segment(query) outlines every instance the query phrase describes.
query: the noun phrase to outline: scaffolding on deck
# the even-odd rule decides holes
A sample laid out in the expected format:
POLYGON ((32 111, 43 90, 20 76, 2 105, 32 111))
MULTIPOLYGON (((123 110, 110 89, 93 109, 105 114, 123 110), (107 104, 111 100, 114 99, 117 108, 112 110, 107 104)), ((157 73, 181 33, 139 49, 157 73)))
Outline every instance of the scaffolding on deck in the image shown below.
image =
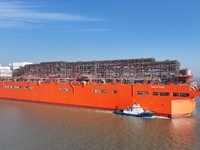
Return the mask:
POLYGON ((76 77, 89 76, 101 78, 142 78, 146 77, 165 78, 169 78, 174 76, 179 72, 180 68, 180 64, 177 60, 173 60, 157 61, 153 58, 142 58, 140 59, 130 59, 114 60, 92 61, 85 61, 69 62, 65 61, 49 62, 44 62, 37 64, 29 64, 19 69, 14 70, 13 72, 13 76, 44 77, 70 77, 68 78, 76 77))

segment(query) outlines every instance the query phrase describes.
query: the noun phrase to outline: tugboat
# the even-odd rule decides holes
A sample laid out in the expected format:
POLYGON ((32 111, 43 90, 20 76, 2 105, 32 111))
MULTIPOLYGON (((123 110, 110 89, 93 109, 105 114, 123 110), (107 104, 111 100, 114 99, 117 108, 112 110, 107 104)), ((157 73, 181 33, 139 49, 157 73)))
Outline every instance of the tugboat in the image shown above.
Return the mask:
POLYGON ((138 117, 149 118, 153 118, 155 113, 156 112, 150 111, 148 110, 144 111, 139 104, 133 104, 133 106, 131 107, 129 107, 123 110, 118 109, 113 112, 116 114, 122 115, 133 116, 138 117))

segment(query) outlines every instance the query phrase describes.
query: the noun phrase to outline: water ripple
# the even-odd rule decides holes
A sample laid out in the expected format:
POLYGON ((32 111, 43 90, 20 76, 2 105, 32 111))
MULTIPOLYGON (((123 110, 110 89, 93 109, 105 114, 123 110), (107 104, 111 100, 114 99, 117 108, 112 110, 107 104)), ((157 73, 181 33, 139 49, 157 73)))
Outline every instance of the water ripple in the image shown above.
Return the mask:
POLYGON ((197 150, 200 146, 200 133, 199 129, 200 121, 200 103, 198 98, 196 112, 194 116, 177 119, 164 119, 160 118, 148 119, 126 116, 116 115, 109 111, 81 108, 36 103, 6 100, 0 100, 0 144, 2 149, 7 150, 13 149, 18 150, 36 150, 40 149, 45 150, 64 149, 87 150, 87 149, 94 150, 116 150, 120 149, 127 150, 134 149, 147 150, 151 149, 156 150, 175 150, 179 149, 190 150, 190 149, 197 150))

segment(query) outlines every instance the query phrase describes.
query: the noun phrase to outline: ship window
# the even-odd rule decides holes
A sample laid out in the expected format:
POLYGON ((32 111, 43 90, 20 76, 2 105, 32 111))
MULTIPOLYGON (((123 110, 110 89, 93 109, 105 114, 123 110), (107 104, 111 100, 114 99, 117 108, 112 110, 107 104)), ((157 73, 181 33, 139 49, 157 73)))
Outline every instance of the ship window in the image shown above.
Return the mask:
POLYGON ((169 92, 160 92, 160 96, 169 96, 169 92))
POLYGON ((93 89, 92 92, 97 93, 107 93, 107 90, 103 89, 101 90, 97 89, 93 89))
POLYGON ((146 91, 137 91, 137 95, 148 95, 148 92, 146 91))
POLYGON ((100 93, 101 91, 102 90, 94 89, 91 91, 95 93, 100 93))
POLYGON ((70 91, 70 88, 60 88, 61 91, 70 91))
POLYGON ((107 90, 103 89, 102 88, 101 93, 107 93, 107 90))
POLYGON ((12 88, 12 86, 5 86, 5 88, 12 88))
POLYGON ((117 90, 112 90, 112 93, 115 94, 117 93, 117 90))
POLYGON ((20 89, 23 87, 21 86, 5 86, 5 88, 9 88, 20 89))
POLYGON ((158 96, 159 95, 158 92, 153 92, 153 93, 154 96, 158 96))
POLYGON ((33 87, 31 86, 25 86, 25 89, 33 90, 33 87))
POLYGON ((180 96, 183 97, 189 97, 189 93, 180 93, 180 96))
POLYGON ((173 96, 179 96, 179 93, 173 93, 173 96))

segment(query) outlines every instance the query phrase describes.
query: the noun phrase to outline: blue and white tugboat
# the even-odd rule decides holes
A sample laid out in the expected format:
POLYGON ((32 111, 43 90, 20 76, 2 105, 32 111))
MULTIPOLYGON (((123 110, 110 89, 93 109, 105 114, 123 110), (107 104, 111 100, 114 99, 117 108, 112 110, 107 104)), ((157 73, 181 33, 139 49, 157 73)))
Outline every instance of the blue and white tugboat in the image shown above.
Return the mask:
POLYGON ((140 117, 149 118, 153 118, 155 113, 155 112, 147 110, 145 111, 144 112, 143 108, 141 108, 139 104, 133 104, 133 106, 131 107, 129 107, 123 110, 115 110, 115 112, 113 113, 121 115, 133 116, 140 117))

